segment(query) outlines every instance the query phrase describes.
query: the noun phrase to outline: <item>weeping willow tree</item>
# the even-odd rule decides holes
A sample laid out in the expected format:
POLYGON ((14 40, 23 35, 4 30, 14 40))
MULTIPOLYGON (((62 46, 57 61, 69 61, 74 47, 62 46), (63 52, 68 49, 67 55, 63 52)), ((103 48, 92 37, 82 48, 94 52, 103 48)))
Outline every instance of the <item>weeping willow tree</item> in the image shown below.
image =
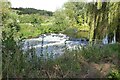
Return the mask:
POLYGON ((89 24, 90 28, 89 35, 90 41, 93 39, 103 39, 107 33, 108 34, 110 35, 110 33, 116 34, 115 33, 119 24, 118 20, 119 18, 119 3, 111 2, 103 2, 99 1, 97 2, 87 3, 86 6, 87 15, 85 15, 89 18, 87 20, 87 24, 89 24))
MULTIPOLYGON (((109 11, 108 21, 109 25, 108 30, 108 34, 113 33, 116 37, 118 42, 120 42, 120 40, 118 40, 120 37, 120 36, 116 36, 120 34, 120 31, 118 31, 120 26, 120 8, 119 4, 120 6, 120 2, 115 2, 117 3, 113 2, 115 3, 110 3, 109 6, 110 6, 109 11)), ((111 35, 110 34, 110 36, 111 36, 111 35)))
POLYGON ((117 37, 119 33, 118 29, 119 31, 119 21, 118 23, 119 17, 119 5, 120 3, 118 2, 103 2, 100 0, 96 1, 98 2, 69 2, 65 3, 61 14, 65 13, 64 19, 67 19, 68 23, 67 21, 67 25, 68 29, 69 27, 77 29, 77 32, 83 30, 88 30, 88 36, 90 41, 92 41, 93 39, 97 40, 95 39, 101 40, 107 35, 109 35, 111 39, 116 33, 117 37))
POLYGON ((88 17, 88 14, 87 14, 89 11, 87 11, 87 9, 86 9, 86 2, 68 2, 66 4, 64 4, 65 10, 64 10, 68 18, 69 18, 69 21, 68 23, 70 28, 71 27, 72 28, 75 29, 72 34, 73 34, 73 37, 76 37, 76 38, 87 38, 88 39, 89 37, 88 37, 88 32, 89 32, 89 24, 87 24, 90 21, 91 18, 90 17, 88 17), (73 34, 73 33, 75 33, 76 30, 76 34, 73 34))

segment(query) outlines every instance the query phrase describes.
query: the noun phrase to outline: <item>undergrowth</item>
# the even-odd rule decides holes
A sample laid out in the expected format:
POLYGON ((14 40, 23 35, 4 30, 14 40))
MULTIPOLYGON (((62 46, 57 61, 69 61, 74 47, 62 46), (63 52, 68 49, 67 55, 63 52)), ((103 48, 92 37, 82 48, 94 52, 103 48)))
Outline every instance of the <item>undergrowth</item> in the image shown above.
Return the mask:
MULTIPOLYGON (((34 50, 32 50, 25 52, 22 51, 16 47, 16 49, 12 52, 4 49, 6 53, 3 53, 2 56, 2 74, 3 78, 86 78, 86 76, 88 76, 91 69, 91 65, 93 62, 96 66, 97 65, 109 63, 114 66, 115 72, 114 70, 113 72, 111 67, 111 72, 107 73, 106 75, 102 75, 102 77, 100 70, 97 70, 100 74, 96 74, 92 77, 100 77, 119 78, 120 76, 120 72, 117 70, 120 68, 118 64, 120 60, 120 44, 118 43, 116 44, 111 44, 100 46, 91 46, 83 47, 82 50, 78 49, 79 50, 75 50, 69 51, 70 50, 65 50, 65 53, 57 58, 51 59, 53 58, 50 58, 46 59, 41 56, 42 57, 37 57, 34 50)), ((90 75, 89 77, 91 77, 90 75)), ((91 73, 92 75, 92 72, 91 73)))

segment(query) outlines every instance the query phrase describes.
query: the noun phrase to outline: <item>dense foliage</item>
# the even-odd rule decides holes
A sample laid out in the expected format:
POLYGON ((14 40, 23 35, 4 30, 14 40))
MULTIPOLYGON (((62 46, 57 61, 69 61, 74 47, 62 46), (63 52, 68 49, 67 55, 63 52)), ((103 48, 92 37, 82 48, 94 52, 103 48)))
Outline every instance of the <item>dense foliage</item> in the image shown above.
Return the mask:
POLYGON ((1 18, 2 16, 2 39, 1 37, 2 45, 2 64, 0 64, 1 67, 2 65, 2 77, 5 78, 95 78, 93 77, 103 78, 107 77, 112 78, 120 78, 120 66, 117 64, 120 64, 120 43, 104 45, 99 45, 93 44, 95 45, 89 45, 86 47, 82 47, 82 49, 79 49, 70 51, 66 49, 64 54, 59 57, 60 58, 53 59, 52 56, 48 56, 47 55, 48 59, 44 59, 42 56, 38 57, 35 53, 34 49, 24 52, 22 51, 20 42, 25 38, 31 38, 39 36, 40 34, 51 33, 60 33, 58 32, 64 33, 72 37, 76 37, 79 38, 83 37, 87 38, 91 41, 93 39, 101 39, 105 37, 108 34, 111 39, 111 36, 116 35, 116 38, 117 42, 120 42, 120 25, 119 21, 120 19, 119 15, 120 3, 105 2, 85 3, 73 2, 69 2, 65 3, 62 9, 57 10, 54 14, 48 11, 36 10, 37 9, 27 8, 25 9, 21 8, 17 8, 11 9, 11 3, 6 0, 2 0, 4 1, 0 1, 0 5, 2 5, 1 9, 2 13, 1 18))
MULTIPOLYGON (((119 8, 120 3, 118 2, 95 2, 87 3, 71 2, 67 2, 66 4, 65 2, 63 9, 61 9, 61 11, 55 13, 59 13, 54 15, 59 16, 57 15, 61 12, 62 14, 57 18, 56 19, 55 21, 59 21, 58 22, 62 21, 63 24, 66 24, 62 27, 64 28, 64 26, 66 26, 68 30, 69 27, 75 28, 72 30, 76 29, 76 30, 76 34, 83 31, 83 33, 86 32, 88 32, 86 37, 90 39, 90 41, 93 39, 103 39, 108 33, 111 40, 112 36, 111 38, 110 36, 113 35, 117 34, 117 39, 119 42, 119 34, 118 30, 120 26, 119 22, 120 16, 119 17, 120 11, 119 13, 120 9, 120 6, 119 8), (66 18, 65 17, 63 22, 62 16, 66 16, 66 18), (67 25, 65 22, 65 19, 67 21, 67 25), (101 33, 102 31, 102 35, 101 33)), ((75 33, 73 30, 74 33, 73 34, 75 33)))

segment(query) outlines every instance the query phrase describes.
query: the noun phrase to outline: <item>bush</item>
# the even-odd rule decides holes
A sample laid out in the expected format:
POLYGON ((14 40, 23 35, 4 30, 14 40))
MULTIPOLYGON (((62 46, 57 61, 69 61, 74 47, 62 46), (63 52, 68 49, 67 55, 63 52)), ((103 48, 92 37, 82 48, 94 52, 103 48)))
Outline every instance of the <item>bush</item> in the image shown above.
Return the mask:
MULTIPOLYGON (((118 59, 117 56, 119 53, 120 55, 120 51, 119 49, 120 45, 118 44, 108 44, 110 45, 105 45, 101 47, 99 46, 90 46, 82 48, 82 52, 80 49, 69 51, 70 50, 65 50, 65 53, 57 58, 53 59, 51 58, 45 59, 41 56, 42 57, 37 57, 37 56, 34 51, 34 49, 27 51, 29 52, 25 52, 19 51, 16 47, 15 52, 16 53, 8 54, 4 55, 3 58, 3 77, 7 77, 22 78, 24 77, 29 78, 72 78, 81 77, 81 73, 83 73, 83 71, 87 71, 90 69, 88 68, 84 68, 87 66, 81 63, 82 61, 86 61, 87 63, 92 62, 99 63, 107 58, 107 59, 111 59, 108 57, 112 57, 112 61, 113 59, 118 59), (116 55, 114 58, 113 55, 114 54, 116 55)), ((108 75, 114 78, 115 77, 119 78, 119 72, 117 71, 113 71, 115 72, 112 72, 108 75)), ((83 74, 86 75, 86 73, 83 74)), ((114 62, 110 62, 112 63, 114 62)), ((115 65, 117 65, 116 63, 115 65)))
POLYGON ((116 78, 114 79, 119 80, 120 78, 120 70, 110 70, 112 71, 108 74, 108 78, 116 78))
POLYGON ((120 49, 119 51, 120 47, 120 44, 107 44, 109 45, 105 45, 101 46, 102 45, 94 46, 89 46, 85 48, 83 48, 82 53, 83 56, 89 61, 91 61, 96 62, 105 60, 105 58, 111 59, 109 58, 114 59, 115 56, 117 59, 120 59, 120 49))

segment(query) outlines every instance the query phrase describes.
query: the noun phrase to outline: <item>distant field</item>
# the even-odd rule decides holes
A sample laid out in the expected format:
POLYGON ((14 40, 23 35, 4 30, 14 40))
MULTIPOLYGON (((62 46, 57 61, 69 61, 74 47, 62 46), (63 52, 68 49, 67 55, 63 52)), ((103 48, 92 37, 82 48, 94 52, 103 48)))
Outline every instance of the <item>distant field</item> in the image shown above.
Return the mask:
POLYGON ((34 37, 42 33, 40 31, 38 28, 38 27, 33 26, 32 24, 22 23, 20 24, 21 30, 20 31, 23 35, 25 38, 32 37, 34 37))
MULTIPOLYGON (((47 33, 51 33, 54 32, 54 27, 51 27, 52 23, 48 22, 50 23, 41 23, 41 25, 34 25, 30 23, 22 23, 20 24, 21 30, 20 31, 23 35, 25 38, 29 38, 36 37, 41 34, 47 33)), ((73 34, 76 38, 85 37, 83 38, 87 38, 90 36, 88 35, 89 33, 88 34, 89 28, 88 27, 81 26, 80 25, 79 30, 76 34, 73 33, 75 32, 70 30, 65 32, 65 34, 70 34, 67 36, 72 36, 73 34)))

